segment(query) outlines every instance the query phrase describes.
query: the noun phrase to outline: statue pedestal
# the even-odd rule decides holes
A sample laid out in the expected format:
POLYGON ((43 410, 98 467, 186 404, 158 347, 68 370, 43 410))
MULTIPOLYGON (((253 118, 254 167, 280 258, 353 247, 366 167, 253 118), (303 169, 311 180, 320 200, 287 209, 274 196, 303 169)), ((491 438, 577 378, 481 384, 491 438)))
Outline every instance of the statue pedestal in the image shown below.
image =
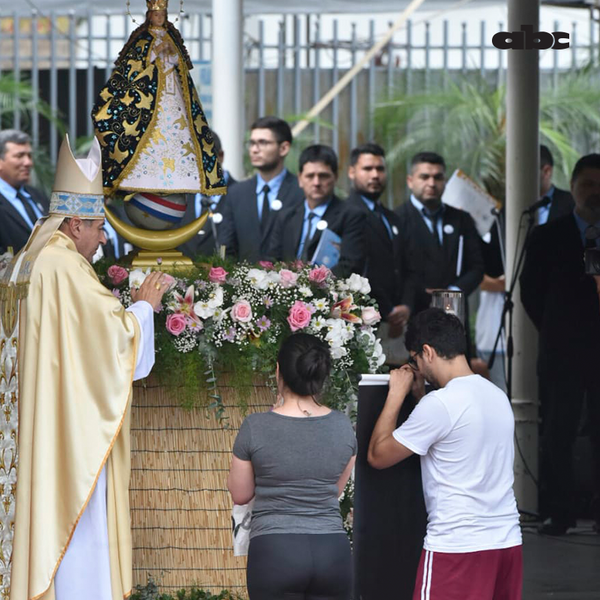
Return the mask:
POLYGON ((132 268, 140 268, 144 270, 148 268, 166 271, 175 269, 178 270, 185 270, 193 267, 193 263, 191 259, 185 256, 181 252, 173 250, 160 252, 153 252, 141 250, 135 257, 132 262, 132 268))
MULTIPOLYGON (((226 589, 246 595, 245 557, 234 557, 232 547, 231 518, 232 501, 226 486, 233 442, 244 417, 238 406, 239 390, 225 385, 219 388, 228 419, 228 430, 219 423, 213 412, 205 409, 186 410, 180 407, 176 390, 160 386, 151 378, 134 387, 131 430, 132 469, 130 491, 133 544, 133 585, 146 584, 149 573, 159 582, 162 590, 171 593, 181 588, 195 586, 216 593, 226 589)), ((270 389, 260 383, 252 388, 248 403, 248 413, 270 410, 274 399, 270 389)))

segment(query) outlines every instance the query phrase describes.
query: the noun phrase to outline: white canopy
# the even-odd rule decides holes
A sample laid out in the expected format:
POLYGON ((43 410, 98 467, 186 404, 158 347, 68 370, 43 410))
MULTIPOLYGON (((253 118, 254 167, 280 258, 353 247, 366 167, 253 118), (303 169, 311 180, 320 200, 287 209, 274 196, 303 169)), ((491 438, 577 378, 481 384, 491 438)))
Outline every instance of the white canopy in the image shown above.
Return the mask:
MULTIPOLYGON (((244 10, 245 14, 322 13, 363 13, 386 12, 400 13, 409 4, 409 0, 248 0, 244 0, 244 10)), ((53 9, 63 10, 74 9, 100 8, 104 10, 125 10, 126 0, 105 0, 99 4, 96 0, 27 0, 18 3, 20 10, 38 9, 41 13, 53 9)), ((188 12, 206 11, 210 12, 212 8, 212 0, 184 0, 184 10, 188 12)), ((459 0, 427 0, 423 6, 424 10, 438 10, 456 5, 459 0)), ((500 0, 473 0, 466 5, 474 8, 478 8, 488 5, 498 5, 500 0)), ((145 6, 144 0, 130 0, 132 12, 141 12, 145 6)), ((0 11, 13 8, 8 0, 0 0, 0 11)), ((180 3, 176 0, 170 0, 175 9, 180 3)))

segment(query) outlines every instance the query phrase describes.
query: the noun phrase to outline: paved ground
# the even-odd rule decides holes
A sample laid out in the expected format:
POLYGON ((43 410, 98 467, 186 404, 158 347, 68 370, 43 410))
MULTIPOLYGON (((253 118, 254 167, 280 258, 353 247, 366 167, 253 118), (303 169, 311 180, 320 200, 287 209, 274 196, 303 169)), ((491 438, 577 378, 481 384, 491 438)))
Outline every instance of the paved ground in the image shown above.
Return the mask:
POLYGON ((540 536, 534 527, 525 526, 523 530, 524 546, 524 575, 523 600, 600 600, 600 535, 593 533, 591 521, 579 521, 578 527, 570 530, 565 536, 558 537, 540 536))

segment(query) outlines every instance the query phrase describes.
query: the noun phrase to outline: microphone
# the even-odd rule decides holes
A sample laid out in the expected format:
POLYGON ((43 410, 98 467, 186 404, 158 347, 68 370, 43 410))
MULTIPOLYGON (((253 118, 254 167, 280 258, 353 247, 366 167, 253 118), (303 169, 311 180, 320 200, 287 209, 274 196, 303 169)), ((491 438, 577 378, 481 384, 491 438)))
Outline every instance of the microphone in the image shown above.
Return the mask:
POLYGON ((523 214, 531 214, 536 212, 540 208, 548 206, 551 202, 551 198, 544 196, 543 198, 529 206, 528 208, 523 211, 523 214))

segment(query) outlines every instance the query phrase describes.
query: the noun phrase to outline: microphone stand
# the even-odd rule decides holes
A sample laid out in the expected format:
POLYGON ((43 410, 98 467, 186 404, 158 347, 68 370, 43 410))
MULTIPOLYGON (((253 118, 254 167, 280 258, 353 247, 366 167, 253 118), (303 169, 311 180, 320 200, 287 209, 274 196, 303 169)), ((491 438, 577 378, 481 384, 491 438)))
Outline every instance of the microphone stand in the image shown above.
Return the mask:
POLYGON ((506 354, 507 366, 506 376, 507 394, 509 401, 512 401, 512 360, 514 352, 513 339, 513 310, 514 308, 513 295, 519 275, 523 265, 525 254, 530 236, 535 224, 535 211, 526 210, 521 217, 521 221, 526 214, 528 218, 527 229, 525 235, 524 241, 519 251, 513 271, 510 287, 505 293, 505 297, 501 319, 498 331, 490 358, 488 362, 488 369, 491 369, 494 363, 497 347, 505 327, 505 319, 508 314, 508 320, 506 354))
POLYGON ((201 196, 201 204, 202 208, 206 209, 209 213, 208 219, 210 220, 215 246, 215 250, 216 254, 219 254, 220 247, 218 241, 218 237, 217 228, 213 218, 212 201, 209 197, 201 196))

